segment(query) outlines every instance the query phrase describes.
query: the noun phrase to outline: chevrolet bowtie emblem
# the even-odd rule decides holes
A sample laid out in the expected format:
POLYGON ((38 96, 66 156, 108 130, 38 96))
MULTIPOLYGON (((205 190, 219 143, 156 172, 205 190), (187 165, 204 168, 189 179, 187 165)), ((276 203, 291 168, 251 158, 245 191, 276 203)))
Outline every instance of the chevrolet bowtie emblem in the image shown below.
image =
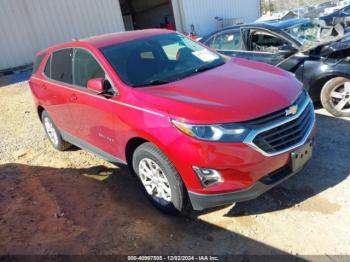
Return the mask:
POLYGON ((291 106, 290 108, 286 110, 286 116, 294 115, 297 114, 298 110, 298 105, 294 105, 296 106, 291 106))

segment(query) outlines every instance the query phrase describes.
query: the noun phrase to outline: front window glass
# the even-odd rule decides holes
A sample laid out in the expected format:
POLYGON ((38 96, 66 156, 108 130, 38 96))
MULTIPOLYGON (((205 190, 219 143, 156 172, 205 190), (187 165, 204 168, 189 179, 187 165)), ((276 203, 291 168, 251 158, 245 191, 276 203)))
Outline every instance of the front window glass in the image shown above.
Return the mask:
POLYGON ((253 32, 251 37, 252 45, 252 51, 261 52, 265 52, 274 53, 278 51, 280 47, 285 46, 283 45, 288 45, 288 42, 287 42, 279 37, 276 37, 276 36, 264 31, 256 31, 254 32, 253 32))
POLYGON ((105 78, 105 73, 101 66, 100 65, 90 53, 82 49, 76 49, 75 51, 74 58, 73 75, 73 79, 74 85, 82 87, 87 87, 87 82, 92 79, 99 78, 105 78))
POLYGON ((123 81, 129 85, 135 87, 161 84, 179 80, 188 76, 208 70, 221 65, 224 63, 224 59, 220 56, 199 44, 185 37, 175 33, 170 33, 137 40, 105 47, 101 48, 101 51, 113 67, 123 81))

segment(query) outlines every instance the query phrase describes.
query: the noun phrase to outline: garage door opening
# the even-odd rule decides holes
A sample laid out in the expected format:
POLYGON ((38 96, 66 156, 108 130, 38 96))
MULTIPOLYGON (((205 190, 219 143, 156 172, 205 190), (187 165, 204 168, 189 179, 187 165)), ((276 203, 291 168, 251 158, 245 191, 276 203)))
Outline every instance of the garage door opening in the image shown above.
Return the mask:
POLYGON ((119 0, 123 17, 125 28, 126 31, 142 29, 153 28, 165 28, 175 30, 175 25, 172 7, 171 0, 119 0))

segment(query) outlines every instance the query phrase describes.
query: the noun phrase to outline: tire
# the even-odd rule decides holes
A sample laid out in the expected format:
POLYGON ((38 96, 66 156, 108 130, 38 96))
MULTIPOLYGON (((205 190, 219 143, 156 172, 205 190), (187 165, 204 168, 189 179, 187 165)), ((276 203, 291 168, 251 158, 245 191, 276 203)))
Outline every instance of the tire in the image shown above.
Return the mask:
POLYGON ((187 204, 187 195, 185 187, 179 174, 174 166, 171 162, 156 146, 151 143, 144 143, 136 149, 133 155, 133 168, 139 179, 141 189, 146 196, 157 209, 169 215, 178 215, 184 211, 187 204), (158 173, 157 177, 154 173, 151 175, 146 171, 150 169, 158 173), (156 181, 152 183, 154 187, 152 191, 152 185, 146 186, 149 181, 156 181), (154 180, 150 180, 144 173, 148 173, 149 176, 153 176, 154 180), (164 188, 165 186, 167 190, 161 190, 158 194, 158 188, 164 188), (160 192, 165 196, 159 197, 160 192), (162 187, 158 186, 162 183, 162 187), (159 169, 156 169, 158 165, 159 169))
POLYGON ((64 140, 63 140, 62 136, 60 132, 47 112, 48 111, 43 111, 42 116, 41 114, 42 122, 47 138, 55 149, 59 151, 64 151, 71 147, 71 144, 64 140))
POLYGON ((337 77, 330 80, 326 83, 322 89, 321 94, 321 102, 324 108, 331 114, 337 117, 350 117, 350 87, 345 87, 345 83, 350 81, 349 79, 342 77, 337 77), (339 108, 342 107, 342 109, 339 108))

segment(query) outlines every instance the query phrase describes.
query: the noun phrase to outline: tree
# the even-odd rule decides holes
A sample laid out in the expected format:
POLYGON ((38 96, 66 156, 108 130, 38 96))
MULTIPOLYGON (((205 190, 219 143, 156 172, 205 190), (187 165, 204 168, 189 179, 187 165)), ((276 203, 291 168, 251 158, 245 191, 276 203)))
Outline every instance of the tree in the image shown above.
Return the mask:
POLYGON ((277 10, 275 4, 273 3, 269 0, 262 0, 261 2, 262 8, 261 6, 262 10, 262 13, 265 14, 269 12, 273 12, 277 10))

